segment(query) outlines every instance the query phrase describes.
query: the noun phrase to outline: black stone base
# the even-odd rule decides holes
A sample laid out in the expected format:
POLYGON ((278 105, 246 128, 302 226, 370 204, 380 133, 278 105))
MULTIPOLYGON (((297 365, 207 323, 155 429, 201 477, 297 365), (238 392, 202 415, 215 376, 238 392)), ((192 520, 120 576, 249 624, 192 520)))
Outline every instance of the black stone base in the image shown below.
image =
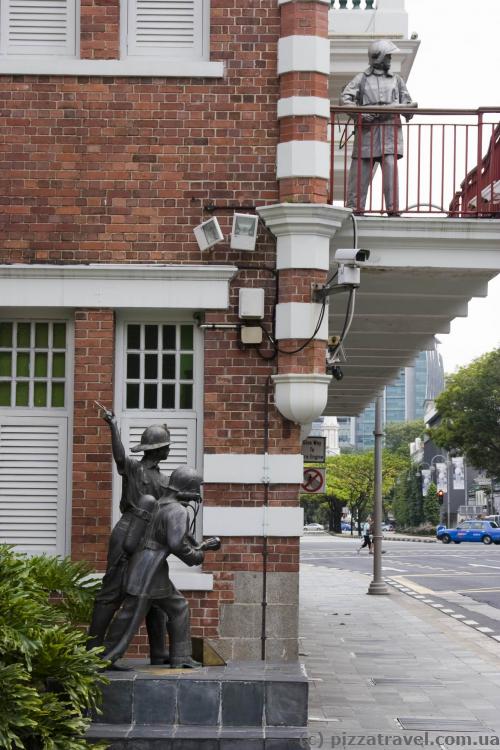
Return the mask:
POLYGON ((88 740, 106 739, 112 750, 297 750, 305 746, 307 718, 308 682, 303 666, 297 663, 238 662, 221 667, 205 667, 193 670, 173 670, 136 663, 131 672, 107 672, 110 683, 103 689, 103 711, 95 719, 88 733, 88 740))

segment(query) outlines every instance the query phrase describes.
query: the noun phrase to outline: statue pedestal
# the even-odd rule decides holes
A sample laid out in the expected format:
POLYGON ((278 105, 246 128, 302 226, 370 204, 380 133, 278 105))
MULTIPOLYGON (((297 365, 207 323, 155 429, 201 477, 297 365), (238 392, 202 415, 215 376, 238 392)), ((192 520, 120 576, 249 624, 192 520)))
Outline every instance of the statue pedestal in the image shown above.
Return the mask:
POLYGON ((307 735, 308 682, 304 667, 298 663, 235 662, 222 667, 203 667, 191 670, 172 670, 131 661, 127 664, 134 667, 130 672, 106 672, 111 683, 103 688, 103 713, 97 717, 88 732, 88 740, 107 740, 111 750, 237 750, 268 750, 298 750, 304 747, 304 739, 307 735))

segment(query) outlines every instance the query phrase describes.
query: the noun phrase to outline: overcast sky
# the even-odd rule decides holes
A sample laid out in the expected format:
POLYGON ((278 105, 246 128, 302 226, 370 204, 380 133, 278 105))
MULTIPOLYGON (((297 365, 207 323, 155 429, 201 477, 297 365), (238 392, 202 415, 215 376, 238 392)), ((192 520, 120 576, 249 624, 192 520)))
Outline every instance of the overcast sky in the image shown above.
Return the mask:
MULTIPOLYGON (((405 0, 409 19, 409 33, 416 32, 421 42, 408 82, 408 87, 414 100, 422 107, 475 108, 481 106, 500 106, 500 89, 498 82, 500 67, 500 0, 405 0)), ((457 318, 451 325, 451 334, 439 336, 446 372, 452 372, 483 353, 500 346, 500 275, 489 283, 489 297, 470 301, 468 318, 457 318)))

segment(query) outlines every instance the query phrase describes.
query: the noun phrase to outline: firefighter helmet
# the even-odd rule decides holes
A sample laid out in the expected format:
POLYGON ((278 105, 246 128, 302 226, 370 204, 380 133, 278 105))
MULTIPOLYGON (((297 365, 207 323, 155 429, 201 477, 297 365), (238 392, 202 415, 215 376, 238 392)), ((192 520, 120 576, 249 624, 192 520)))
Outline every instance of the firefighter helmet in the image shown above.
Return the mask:
POLYGON ((133 446, 130 451, 134 452, 149 451, 170 445, 170 433, 166 424, 162 425, 152 425, 146 428, 142 434, 140 444, 133 446))
POLYGON ((200 487, 203 481, 202 476, 195 470, 186 466, 181 466, 174 470, 170 476, 168 488, 177 492, 177 498, 181 501, 188 502, 192 500, 200 502, 200 487))
POLYGON ((399 48, 390 40, 378 40, 371 43, 368 49, 368 55, 370 64, 375 65, 381 64, 385 56, 400 52, 399 48))

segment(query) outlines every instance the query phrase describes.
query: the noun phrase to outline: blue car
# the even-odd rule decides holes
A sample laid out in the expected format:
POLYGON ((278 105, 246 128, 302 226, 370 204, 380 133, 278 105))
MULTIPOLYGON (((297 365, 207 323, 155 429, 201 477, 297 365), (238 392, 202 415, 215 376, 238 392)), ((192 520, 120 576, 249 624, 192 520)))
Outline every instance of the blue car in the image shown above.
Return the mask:
POLYGON ((436 533, 437 539, 448 545, 451 541, 457 544, 464 542, 481 542, 487 545, 494 543, 500 545, 500 529, 495 522, 482 520, 468 520, 461 523, 454 529, 449 529, 445 527, 438 528, 436 533))

